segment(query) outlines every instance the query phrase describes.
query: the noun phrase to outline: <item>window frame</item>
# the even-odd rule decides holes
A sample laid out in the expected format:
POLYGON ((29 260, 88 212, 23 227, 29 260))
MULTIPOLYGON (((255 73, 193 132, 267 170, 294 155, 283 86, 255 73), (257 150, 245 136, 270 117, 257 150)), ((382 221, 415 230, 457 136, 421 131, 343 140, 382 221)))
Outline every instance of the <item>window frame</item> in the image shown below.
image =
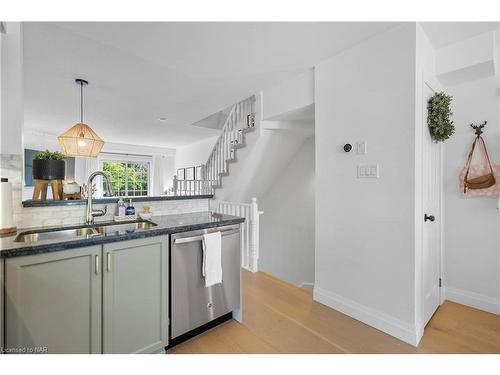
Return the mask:
MULTIPOLYGON (((151 184, 152 164, 152 156, 140 155, 123 154, 115 153, 100 153, 98 162, 99 166, 99 170, 103 170, 104 162, 115 163, 125 163, 125 193, 124 197, 144 197, 151 196, 152 188, 151 184), (128 184, 128 164, 145 164, 148 166, 147 181, 147 195, 138 195, 130 196, 129 194, 130 192, 128 184)), ((104 181, 102 181, 98 188, 100 189, 100 196, 104 196, 104 181)), ((120 196, 115 194, 110 198, 119 198, 120 196)))

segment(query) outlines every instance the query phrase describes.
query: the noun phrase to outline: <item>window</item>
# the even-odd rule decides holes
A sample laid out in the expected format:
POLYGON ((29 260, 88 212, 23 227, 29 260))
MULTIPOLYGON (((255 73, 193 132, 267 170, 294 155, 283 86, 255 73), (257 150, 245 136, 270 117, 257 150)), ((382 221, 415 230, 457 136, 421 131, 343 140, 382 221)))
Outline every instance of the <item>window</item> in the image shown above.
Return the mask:
MULTIPOLYGON (((141 159, 127 155, 114 155, 112 156, 104 156, 100 158, 101 164, 101 168, 110 178, 114 196, 145 196, 149 195, 150 185, 150 167, 151 163, 149 159, 141 159)), ((105 186, 101 186, 104 197, 109 196, 105 186)))

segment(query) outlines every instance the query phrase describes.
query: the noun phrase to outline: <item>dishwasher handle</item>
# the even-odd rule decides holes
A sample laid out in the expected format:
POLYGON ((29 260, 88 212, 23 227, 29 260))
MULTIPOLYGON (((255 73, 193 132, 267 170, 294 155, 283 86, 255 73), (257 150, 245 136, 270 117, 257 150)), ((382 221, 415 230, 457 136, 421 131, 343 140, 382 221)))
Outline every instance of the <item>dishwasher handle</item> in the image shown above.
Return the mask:
MULTIPOLYGON (((180 238, 174 240, 174 244, 181 244, 199 241, 203 241, 203 235, 198 235, 200 236, 196 236, 180 238)), ((233 229, 235 230, 231 230, 219 231, 221 232, 221 236, 225 236, 238 233, 241 231, 238 229, 233 229)))

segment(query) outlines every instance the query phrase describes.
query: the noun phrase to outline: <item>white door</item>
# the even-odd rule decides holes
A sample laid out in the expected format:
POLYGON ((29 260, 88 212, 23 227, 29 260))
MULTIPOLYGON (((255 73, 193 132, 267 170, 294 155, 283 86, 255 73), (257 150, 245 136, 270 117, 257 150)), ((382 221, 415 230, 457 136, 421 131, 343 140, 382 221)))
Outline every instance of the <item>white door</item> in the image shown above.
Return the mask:
POLYGON ((424 84, 423 119, 423 145, 422 149, 423 153, 423 217, 420 219, 424 220, 423 229, 423 289, 424 325, 426 325, 440 304, 440 279, 441 257, 441 191, 442 187, 441 166, 441 145, 432 140, 427 124, 427 101, 434 94, 434 90, 426 84, 424 84))

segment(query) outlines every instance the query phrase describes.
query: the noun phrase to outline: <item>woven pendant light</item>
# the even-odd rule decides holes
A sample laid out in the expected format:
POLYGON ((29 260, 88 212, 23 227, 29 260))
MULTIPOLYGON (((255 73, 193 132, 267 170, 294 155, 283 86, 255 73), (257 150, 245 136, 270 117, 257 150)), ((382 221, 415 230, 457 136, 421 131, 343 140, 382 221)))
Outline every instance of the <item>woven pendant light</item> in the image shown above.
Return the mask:
POLYGON ((80 85, 80 107, 81 111, 80 122, 75 125, 64 133, 58 137, 59 142, 65 155, 69 156, 94 157, 98 156, 104 144, 104 142, 87 124, 83 123, 83 86, 88 84, 88 82, 82 79, 76 79, 75 82, 80 85))

